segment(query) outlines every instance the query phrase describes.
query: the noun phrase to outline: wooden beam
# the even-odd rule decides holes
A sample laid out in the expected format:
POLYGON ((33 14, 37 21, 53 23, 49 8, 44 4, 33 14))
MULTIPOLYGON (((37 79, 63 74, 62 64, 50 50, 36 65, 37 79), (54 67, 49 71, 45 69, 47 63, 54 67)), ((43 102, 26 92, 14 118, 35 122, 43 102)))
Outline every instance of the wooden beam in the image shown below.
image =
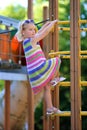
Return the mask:
MULTIPOLYGON (((58 46, 58 25, 57 23, 54 29, 54 32, 51 32, 50 35, 50 39, 49 44, 50 42, 50 48, 49 49, 51 50, 58 51, 59 47, 58 46)), ((58 19, 58 0, 49 0, 49 16, 50 20, 53 20, 58 19)), ((54 91, 52 91, 52 98, 53 104, 54 106, 59 108, 59 88, 57 87, 56 86, 54 91)), ((49 130, 54 130, 52 129, 59 130, 59 117, 55 117, 52 121, 52 119, 50 119, 49 128, 49 130)))
MULTIPOLYGON (((43 116, 44 114, 43 123, 43 130, 49 130, 49 117, 46 116, 46 104, 44 99, 43 108, 43 116)), ((43 50, 46 57, 47 58, 48 57, 49 43, 49 35, 47 36, 43 39, 43 50)), ((43 20, 46 20, 47 19, 49 14, 48 9, 47 5, 46 7, 45 5, 43 8, 43 20)))
POLYGON ((4 125, 5 129, 6 130, 10 130, 10 81, 5 81, 5 127, 4 125))
POLYGON ((71 55, 70 62, 71 78, 71 130, 81 130, 81 117, 80 113, 81 109, 81 92, 80 88, 81 90, 80 79, 81 74, 80 69, 81 71, 80 62, 80 25, 78 23, 80 16, 80 0, 71 0, 70 3, 70 9, 71 7, 70 14, 70 29, 71 27, 70 32, 70 43, 71 47, 70 45, 71 55))
POLYGON ((31 87, 29 82, 27 87, 29 88, 27 88, 28 100, 28 130, 34 130, 34 97, 31 87))
POLYGON ((33 19, 33 0, 28 0, 28 7, 27 11, 28 13, 28 17, 29 19, 33 19))

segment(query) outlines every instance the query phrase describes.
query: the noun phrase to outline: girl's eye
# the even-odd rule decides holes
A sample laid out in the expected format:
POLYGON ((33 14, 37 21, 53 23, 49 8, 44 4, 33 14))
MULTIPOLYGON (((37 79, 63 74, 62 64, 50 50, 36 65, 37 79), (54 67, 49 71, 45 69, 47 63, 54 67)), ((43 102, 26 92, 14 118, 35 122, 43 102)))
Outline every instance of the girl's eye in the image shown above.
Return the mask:
POLYGON ((30 29, 28 30, 33 31, 35 29, 30 29))
POLYGON ((32 31, 32 29, 28 29, 31 31, 32 31))

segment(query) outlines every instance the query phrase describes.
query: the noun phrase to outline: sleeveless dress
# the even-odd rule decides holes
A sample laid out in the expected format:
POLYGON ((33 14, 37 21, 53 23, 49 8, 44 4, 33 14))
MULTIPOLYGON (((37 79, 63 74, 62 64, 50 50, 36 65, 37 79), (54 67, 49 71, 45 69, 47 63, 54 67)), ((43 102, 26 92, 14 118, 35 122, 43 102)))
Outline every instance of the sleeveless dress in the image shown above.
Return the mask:
POLYGON ((38 94, 41 90, 42 91, 45 86, 51 81, 54 75, 58 69, 60 65, 61 61, 60 58, 56 57, 57 58, 52 58, 47 60, 45 57, 45 56, 40 46, 40 45, 37 44, 37 47, 35 48, 32 47, 31 40, 30 38, 26 39, 25 39, 23 43, 23 46, 25 54, 26 62, 27 66, 27 70, 28 74, 31 87, 34 93, 34 94, 38 94))

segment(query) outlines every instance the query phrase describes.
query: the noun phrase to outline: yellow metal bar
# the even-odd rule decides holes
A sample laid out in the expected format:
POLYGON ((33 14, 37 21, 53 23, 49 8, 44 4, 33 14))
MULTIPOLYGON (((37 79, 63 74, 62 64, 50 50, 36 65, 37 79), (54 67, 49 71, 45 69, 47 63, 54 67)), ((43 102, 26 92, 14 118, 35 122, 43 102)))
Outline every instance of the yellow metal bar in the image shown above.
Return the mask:
POLYGON ((83 56, 85 55, 79 57, 82 59, 87 59, 87 56, 83 56))
POLYGON ((81 86, 87 86, 87 81, 81 81, 80 84, 81 82, 81 86))
MULTIPOLYGON (((70 55, 60 55, 60 58, 66 59, 70 59, 70 55)), ((82 59, 87 59, 87 56, 83 56, 85 55, 79 57, 82 59)), ((56 54, 56 56, 57 56, 57 55, 56 54)))
POLYGON ((63 111, 63 113, 59 114, 60 113, 56 114, 53 115, 57 116, 62 116, 66 117, 67 116, 71 116, 71 112, 69 111, 63 111))
POLYGON ((87 111, 82 111, 80 112, 81 116, 87 116, 87 111))
MULTIPOLYGON (((69 53, 70 55, 70 51, 62 51, 54 52, 54 50, 51 50, 51 53, 49 53, 49 57, 54 57, 60 55, 61 55, 61 58, 70 58, 69 53), (64 54, 65 54, 65 55, 64 56, 64 54), (67 57, 67 55, 68 55, 68 56, 67 57)), ((80 51, 80 54, 87 54, 87 50, 83 51, 80 51)), ((87 57, 87 56, 81 55, 81 57, 79 58, 86 59, 87 57)))
POLYGON ((87 50, 83 51, 80 51, 80 54, 87 54, 87 50))
MULTIPOLYGON (((51 54, 50 52, 49 55, 53 55, 66 54, 70 54, 70 51, 62 51, 54 52, 54 50, 51 50, 51 54)), ((80 51, 80 54, 87 54, 87 50, 83 51, 80 51)))
MULTIPOLYGON (((58 86, 69 87, 70 87, 70 82, 68 81, 64 81, 66 82, 62 82, 58 83, 58 86)), ((54 91, 54 86, 51 86, 51 91, 54 91)))
POLYGON ((81 31, 87 31, 87 28, 81 28, 81 31))
POLYGON ((70 56, 68 55, 60 55, 61 58, 66 59, 70 59, 70 56))
POLYGON ((58 21, 58 24, 70 24, 70 21, 58 21))
MULTIPOLYGON (((59 114, 61 113, 51 115, 51 119, 52 119, 56 116, 66 117, 71 116, 71 111, 63 111, 63 113, 59 114)), ((80 114, 82 116, 87 116, 87 111, 81 111, 80 114)))
MULTIPOLYGON (((58 24, 70 24, 70 21, 66 20, 67 21, 58 21, 58 24)), ((83 23, 87 23, 87 20, 80 20, 78 21, 81 25, 83 23)))
POLYGON ((87 20, 79 20, 79 22, 80 24, 85 23, 87 23, 87 20))
MULTIPOLYGON (((68 27, 58 27, 58 30, 66 31, 70 31, 70 28, 68 27)), ((80 28, 80 31, 87 31, 87 28, 80 28)))
MULTIPOLYGON (((66 59, 70 59, 70 55, 60 55, 60 58, 66 59)), ((83 56, 85 55, 79 57, 82 59, 87 59, 87 56, 83 56)))
MULTIPOLYGON (((60 86, 63 87, 61 86, 66 87, 70 87, 70 81, 64 81, 66 82, 61 82, 57 85, 60 86)), ((81 87, 86 86, 87 86, 87 81, 80 81, 81 87)), ((54 90, 54 87, 52 85, 51 90, 54 90)))
POLYGON ((58 30, 69 31, 70 31, 70 28, 64 27, 58 27, 58 30))
POLYGON ((61 55, 64 54, 70 54, 70 51, 61 51, 55 52, 52 50, 50 54, 49 52, 49 56, 52 57, 57 56, 61 54, 61 55))
POLYGON ((68 81, 64 81, 66 82, 61 82, 60 81, 59 86, 63 86, 66 87, 70 86, 70 82, 68 81))
MULTIPOLYGON (((70 82, 68 81, 64 81, 66 82, 61 82, 57 85, 66 87, 70 86, 70 82)), ((87 86, 87 81, 80 81, 81 86, 87 86)))

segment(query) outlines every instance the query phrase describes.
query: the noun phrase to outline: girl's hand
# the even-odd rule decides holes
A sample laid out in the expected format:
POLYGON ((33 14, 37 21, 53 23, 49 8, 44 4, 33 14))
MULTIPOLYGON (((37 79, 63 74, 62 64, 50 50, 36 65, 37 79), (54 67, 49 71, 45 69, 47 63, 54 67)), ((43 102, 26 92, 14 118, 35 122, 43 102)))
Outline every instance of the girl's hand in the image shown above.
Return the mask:
POLYGON ((54 24, 59 22, 58 21, 57 19, 53 21, 54 24))

